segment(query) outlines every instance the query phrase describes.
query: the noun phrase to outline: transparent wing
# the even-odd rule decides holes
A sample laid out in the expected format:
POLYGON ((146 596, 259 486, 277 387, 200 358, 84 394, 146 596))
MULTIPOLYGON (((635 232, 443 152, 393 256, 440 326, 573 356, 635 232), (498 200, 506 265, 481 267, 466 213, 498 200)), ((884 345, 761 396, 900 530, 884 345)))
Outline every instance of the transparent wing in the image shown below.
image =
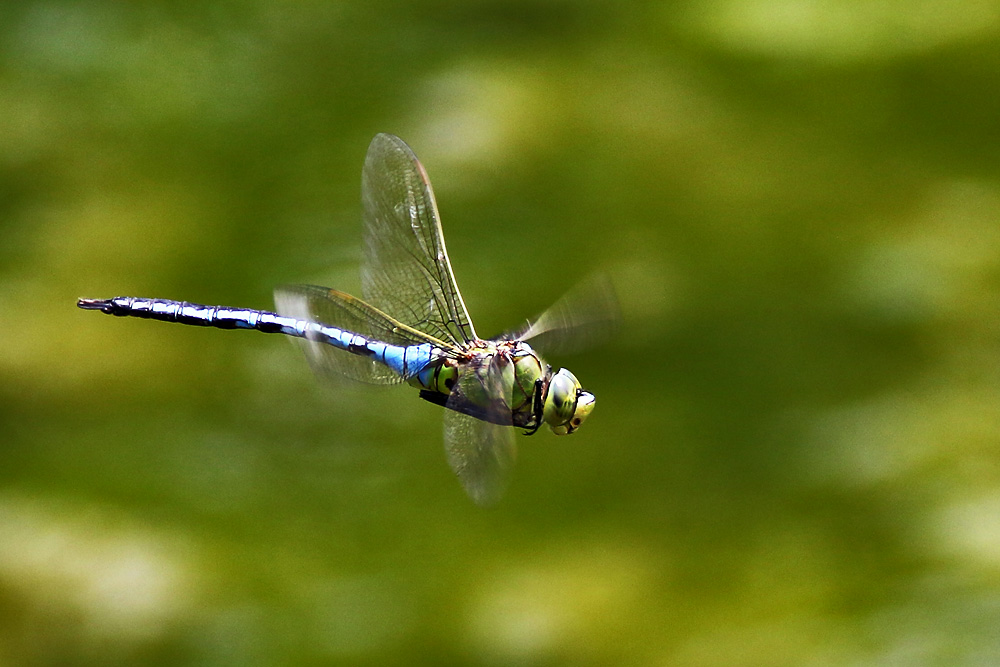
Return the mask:
MULTIPOLYGON (((283 316, 314 322, 359 334, 373 340, 404 346, 430 342, 441 348, 444 344, 405 326, 359 299, 335 290, 311 285, 294 285, 275 289, 275 300, 278 313, 283 316)), ((405 379, 371 358, 353 354, 308 337, 304 342, 307 359, 319 375, 342 375, 353 379, 376 384, 392 384, 401 382, 405 379)))
POLYGON ((479 505, 495 504, 503 494, 516 458, 516 448, 510 406, 514 378, 512 366, 501 363, 493 363, 485 368, 469 368, 463 372, 446 405, 444 420, 444 438, 447 457, 450 465, 470 497, 479 505))
POLYGON ((475 339, 476 335, 452 272, 433 192, 426 172, 410 148, 400 138, 387 134, 377 134, 371 143, 366 157, 362 178, 362 198, 365 222, 364 239, 365 246, 362 273, 363 296, 369 303, 403 323, 457 346, 475 339))
POLYGON ((518 335, 512 336, 508 339, 531 340, 534 347, 549 352, 565 353, 578 351, 613 338, 617 331, 621 320, 620 306, 612 282, 605 275, 595 275, 580 283, 561 298, 518 335))

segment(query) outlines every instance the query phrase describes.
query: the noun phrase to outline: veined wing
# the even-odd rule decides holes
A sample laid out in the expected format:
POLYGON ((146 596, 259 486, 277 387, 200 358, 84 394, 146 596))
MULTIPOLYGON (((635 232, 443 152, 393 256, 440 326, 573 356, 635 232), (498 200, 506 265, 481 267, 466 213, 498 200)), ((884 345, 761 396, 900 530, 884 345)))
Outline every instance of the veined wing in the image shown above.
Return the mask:
MULTIPOLYGON (((281 315, 337 328, 359 334, 367 338, 385 343, 404 346, 428 343, 445 350, 453 349, 451 345, 401 323, 361 300, 341 292, 323 287, 308 285, 294 285, 275 289, 276 308, 281 315)), ((307 337, 305 343, 308 361, 317 373, 323 375, 336 374, 375 384, 395 384, 406 379, 369 357, 352 354, 307 337)))
POLYGON ((531 340, 533 346, 541 350, 564 353, 577 351, 608 340, 616 333, 621 319, 620 308, 614 288, 606 275, 597 274, 580 283, 561 298, 520 333, 506 338, 510 340, 531 340))
POLYGON ((365 223, 364 236, 365 247, 362 274, 363 296, 369 303, 405 324, 458 347, 477 338, 455 280, 448 257, 434 195, 426 172, 410 148, 400 138, 387 134, 377 134, 368 149, 362 176, 362 196, 365 223))
POLYGON ((516 449, 510 404, 512 398, 514 378, 513 366, 503 363, 497 354, 490 365, 484 368, 468 367, 462 370, 459 380, 446 405, 444 420, 444 438, 447 457, 450 465, 470 497, 479 505, 491 505, 498 501, 504 492, 516 457, 516 449))

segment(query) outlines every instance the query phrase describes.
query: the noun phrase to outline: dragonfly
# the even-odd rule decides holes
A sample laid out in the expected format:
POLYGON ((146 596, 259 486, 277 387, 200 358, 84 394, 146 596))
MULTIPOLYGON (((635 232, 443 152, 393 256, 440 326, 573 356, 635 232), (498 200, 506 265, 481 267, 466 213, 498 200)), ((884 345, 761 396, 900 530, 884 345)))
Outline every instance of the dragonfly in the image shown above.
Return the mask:
POLYGON ((616 302, 608 280, 597 278, 581 285, 520 331, 485 340, 477 334, 457 284, 447 252, 438 209, 427 172, 408 145, 396 135, 376 134, 369 147, 362 172, 363 231, 362 299, 334 289, 312 285, 284 286, 275 290, 276 312, 127 296, 104 299, 79 299, 77 305, 84 310, 190 325, 278 333, 302 339, 310 366, 321 376, 336 375, 375 384, 407 383, 418 389, 420 398, 444 408, 444 441, 448 462, 469 496, 479 505, 495 504, 505 490, 516 457, 515 430, 533 434, 545 425, 556 435, 574 434, 595 408, 595 395, 584 389, 574 374, 565 368, 554 371, 527 341, 548 341, 555 348, 569 349, 614 326, 616 302))

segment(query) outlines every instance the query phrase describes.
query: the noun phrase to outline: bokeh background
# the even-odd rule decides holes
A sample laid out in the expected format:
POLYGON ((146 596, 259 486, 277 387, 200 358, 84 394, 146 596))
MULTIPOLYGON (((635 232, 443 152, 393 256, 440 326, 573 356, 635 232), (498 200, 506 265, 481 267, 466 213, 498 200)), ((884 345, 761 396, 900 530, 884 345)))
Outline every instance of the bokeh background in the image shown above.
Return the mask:
POLYGON ((704 0, 680 2, 532 1, 92 3, 52 1, 0 5, 0 664, 979 665, 1000 663, 1000 5, 992 0, 704 0), (553 362, 570 367, 598 397, 598 409, 577 436, 523 438, 514 483, 500 506, 484 511, 468 501, 443 459, 440 410, 403 388, 329 387, 315 380, 297 348, 279 337, 111 318, 74 307, 77 297, 149 296, 270 309, 275 285, 305 281, 356 291, 360 247, 360 171, 367 143, 380 130, 409 141, 432 175, 458 280, 480 333, 490 335, 518 325, 595 271, 609 273, 619 287, 625 324, 615 341, 553 362))

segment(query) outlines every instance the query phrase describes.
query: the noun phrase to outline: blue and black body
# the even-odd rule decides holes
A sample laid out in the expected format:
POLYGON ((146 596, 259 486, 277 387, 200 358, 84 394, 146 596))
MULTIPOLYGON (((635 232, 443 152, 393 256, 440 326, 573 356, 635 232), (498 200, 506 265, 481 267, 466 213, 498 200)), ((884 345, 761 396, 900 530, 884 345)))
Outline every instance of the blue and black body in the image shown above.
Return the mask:
POLYGON ((228 329, 256 330, 265 333, 276 333, 309 340, 377 361, 404 378, 416 377, 430 365, 434 350, 430 343, 406 346, 393 345, 369 339, 359 334, 319 323, 284 316, 268 311, 204 305, 171 300, 134 297, 115 297, 111 299, 79 299, 78 306, 83 309, 98 310, 109 315, 134 317, 188 325, 228 329))

